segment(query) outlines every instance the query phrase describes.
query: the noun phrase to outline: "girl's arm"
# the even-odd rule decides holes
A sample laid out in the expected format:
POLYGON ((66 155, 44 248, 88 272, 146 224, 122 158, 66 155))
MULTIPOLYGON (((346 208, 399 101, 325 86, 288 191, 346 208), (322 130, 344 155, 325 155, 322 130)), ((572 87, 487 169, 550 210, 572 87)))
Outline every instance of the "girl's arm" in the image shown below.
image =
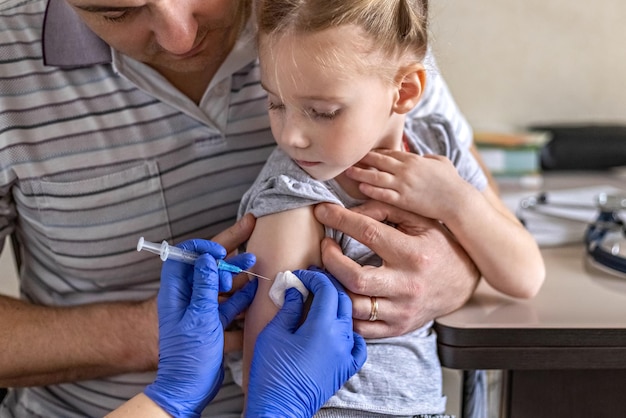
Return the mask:
POLYGON ((368 154, 362 161, 364 165, 376 168, 376 170, 353 167, 346 171, 350 177, 362 183, 359 189, 367 196, 440 221, 449 229, 474 262, 487 282, 499 291, 515 297, 529 298, 536 294, 544 280, 545 268, 539 249, 534 239, 489 187, 482 193, 460 176, 449 159, 441 156, 424 156, 398 151, 382 150, 368 154))
MULTIPOLYGON (((248 242, 246 251, 256 255, 257 262, 251 271, 272 279, 280 272, 287 270, 305 269, 312 265, 321 266, 320 243, 324 235, 324 229, 315 219, 313 215, 313 207, 309 206, 265 216, 257 219, 255 228, 248 242)), ((268 293, 273 282, 259 279, 258 288, 255 298, 247 312, 244 326, 243 381, 243 390, 247 393, 248 376, 256 339, 259 333, 276 314, 279 310, 269 298, 268 293)), ((280 340, 275 342, 280 345, 280 340)))
POLYGON ((505 206, 499 197, 489 187, 481 193, 468 184, 468 190, 459 194, 459 210, 446 214, 446 219, 441 219, 468 253, 475 263, 488 283, 496 289, 511 296, 523 298, 533 297, 539 290, 545 278, 545 268, 541 254, 534 238, 505 206))

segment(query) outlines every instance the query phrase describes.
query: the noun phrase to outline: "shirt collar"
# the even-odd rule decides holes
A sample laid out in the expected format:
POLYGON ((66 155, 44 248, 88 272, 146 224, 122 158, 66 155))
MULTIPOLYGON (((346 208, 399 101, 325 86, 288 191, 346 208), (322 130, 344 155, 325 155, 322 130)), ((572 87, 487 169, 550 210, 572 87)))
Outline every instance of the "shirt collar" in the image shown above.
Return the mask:
POLYGON ((80 67, 107 63, 111 63, 111 48, 101 39, 87 27, 65 0, 48 0, 43 27, 43 37, 42 42, 44 61, 46 65, 62 67, 80 67))

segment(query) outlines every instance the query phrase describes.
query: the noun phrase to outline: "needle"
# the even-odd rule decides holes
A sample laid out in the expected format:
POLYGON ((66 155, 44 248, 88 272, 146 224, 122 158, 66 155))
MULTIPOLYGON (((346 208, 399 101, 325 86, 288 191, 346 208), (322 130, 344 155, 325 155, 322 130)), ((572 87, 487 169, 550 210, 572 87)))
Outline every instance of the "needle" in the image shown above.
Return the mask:
MULTIPOLYGON (((152 253, 160 255, 160 257, 163 261, 170 259, 190 264, 194 264, 196 259, 199 257, 199 254, 189 251, 184 250, 174 246, 170 246, 165 240, 160 244, 144 240, 144 237, 140 237, 137 246, 137 251, 145 250, 152 253)), ((242 269, 223 260, 217 260, 217 265, 218 269, 238 274, 240 273, 244 273, 266 280, 271 281, 271 279, 261 275, 242 269)))

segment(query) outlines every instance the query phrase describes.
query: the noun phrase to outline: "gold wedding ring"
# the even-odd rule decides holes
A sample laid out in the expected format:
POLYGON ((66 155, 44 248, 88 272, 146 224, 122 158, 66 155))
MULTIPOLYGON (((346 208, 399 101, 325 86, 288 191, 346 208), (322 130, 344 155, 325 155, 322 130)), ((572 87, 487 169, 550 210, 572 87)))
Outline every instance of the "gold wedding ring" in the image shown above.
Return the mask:
POLYGON ((371 304, 371 308, 370 315, 368 320, 373 322, 377 320, 378 316, 378 302, 376 297, 372 296, 371 298, 370 296, 371 304))

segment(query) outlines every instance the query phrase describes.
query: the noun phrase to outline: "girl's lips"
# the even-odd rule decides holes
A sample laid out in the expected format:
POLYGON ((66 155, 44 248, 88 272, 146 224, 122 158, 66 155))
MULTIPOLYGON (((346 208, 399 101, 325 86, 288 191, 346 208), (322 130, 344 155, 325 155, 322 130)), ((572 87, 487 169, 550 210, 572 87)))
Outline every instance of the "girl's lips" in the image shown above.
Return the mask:
POLYGON ((312 167, 317 165, 321 163, 317 162, 314 162, 298 160, 295 160, 295 161, 299 166, 306 167, 312 167))

